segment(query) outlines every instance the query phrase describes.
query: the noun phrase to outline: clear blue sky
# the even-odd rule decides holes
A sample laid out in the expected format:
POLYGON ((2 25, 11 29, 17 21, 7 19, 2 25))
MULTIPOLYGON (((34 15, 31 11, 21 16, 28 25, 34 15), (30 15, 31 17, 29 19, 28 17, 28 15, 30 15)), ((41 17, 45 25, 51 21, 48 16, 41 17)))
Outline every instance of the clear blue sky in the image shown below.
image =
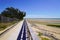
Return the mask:
POLYGON ((0 12, 2 12, 6 7, 10 7, 13 6, 11 7, 17 8, 23 11, 26 11, 26 17, 29 18, 60 18, 60 0, 0 0, 0 12))

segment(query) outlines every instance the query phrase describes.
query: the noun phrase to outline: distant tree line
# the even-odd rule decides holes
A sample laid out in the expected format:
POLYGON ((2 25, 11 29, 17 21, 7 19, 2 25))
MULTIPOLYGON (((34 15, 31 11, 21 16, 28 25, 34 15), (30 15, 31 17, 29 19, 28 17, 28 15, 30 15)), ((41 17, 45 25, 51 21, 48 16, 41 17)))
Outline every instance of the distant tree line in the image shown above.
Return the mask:
POLYGON ((19 9, 11 7, 10 7, 6 8, 6 9, 2 11, 0 15, 11 18, 16 18, 21 20, 22 19, 26 16, 26 12, 20 11, 19 9))

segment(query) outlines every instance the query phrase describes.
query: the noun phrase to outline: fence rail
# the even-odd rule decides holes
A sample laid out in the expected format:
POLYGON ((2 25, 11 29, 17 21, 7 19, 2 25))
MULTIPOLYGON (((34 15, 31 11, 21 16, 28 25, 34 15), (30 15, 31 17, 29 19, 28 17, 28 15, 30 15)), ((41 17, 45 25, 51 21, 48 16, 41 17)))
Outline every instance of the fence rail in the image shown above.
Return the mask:
POLYGON ((34 31, 30 28, 31 27, 27 25, 29 24, 25 21, 27 20, 24 20, 22 27, 19 34, 17 38, 17 40, 38 40, 40 39, 36 36, 38 35, 35 35, 34 31))

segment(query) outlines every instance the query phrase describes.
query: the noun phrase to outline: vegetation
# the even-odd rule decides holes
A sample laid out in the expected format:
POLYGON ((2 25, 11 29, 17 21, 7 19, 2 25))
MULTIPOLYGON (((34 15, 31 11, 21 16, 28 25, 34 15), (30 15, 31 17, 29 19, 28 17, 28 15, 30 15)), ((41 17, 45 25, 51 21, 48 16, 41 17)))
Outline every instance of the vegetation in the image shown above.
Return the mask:
POLYGON ((17 22, 15 20, 14 22, 10 22, 4 23, 0 23, 0 31, 4 30, 4 29, 13 24, 17 22))
POLYGON ((50 22, 44 22, 32 21, 28 21, 31 23, 36 23, 45 25, 53 27, 59 27, 60 29, 60 23, 56 22, 57 23, 52 22, 54 23, 50 22))
MULTIPOLYGON (((19 9, 11 7, 10 7, 6 8, 6 9, 2 11, 0 15, 1 15, 5 17, 13 18, 20 19, 18 21, 23 19, 26 15, 26 12, 20 11, 19 9)), ((17 22, 13 21, 11 22, 4 22, 6 23, 2 22, 2 24, 0 21, 0 31, 3 30, 9 26, 17 22)), ((0 18, 0 20, 1 20, 1 19, 0 18)))
POLYGON ((42 39, 40 40, 50 40, 48 38, 42 37, 40 36, 44 35, 40 32, 38 32, 38 36, 42 39))
POLYGON ((44 37, 43 39, 43 37, 40 39, 45 40, 49 40, 49 39, 44 37))
POLYGON ((58 27, 60 28, 60 25, 52 24, 47 24, 47 26, 58 27))
POLYGON ((20 11, 19 9, 11 7, 6 8, 2 13, 1 11, 1 15, 4 15, 2 16, 13 18, 22 19, 24 19, 22 18, 26 16, 26 12, 20 11))
POLYGON ((39 32, 38 31, 38 36, 41 36, 43 34, 39 32))

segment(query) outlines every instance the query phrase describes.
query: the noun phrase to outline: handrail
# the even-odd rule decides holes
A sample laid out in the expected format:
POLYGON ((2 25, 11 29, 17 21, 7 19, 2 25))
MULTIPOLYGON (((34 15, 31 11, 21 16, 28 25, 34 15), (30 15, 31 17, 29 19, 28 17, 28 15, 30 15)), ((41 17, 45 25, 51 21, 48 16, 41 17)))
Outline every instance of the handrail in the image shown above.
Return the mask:
POLYGON ((29 24, 25 19, 23 23, 23 24, 18 36, 17 40, 39 40, 39 39, 35 33, 32 29, 29 24))
POLYGON ((20 39, 25 40, 26 40, 26 25, 25 21, 24 21, 20 32, 18 36, 17 40, 22 40, 20 39), (23 36, 23 37, 22 38, 22 36, 23 36))
POLYGON ((27 22, 28 27, 31 35, 32 40, 41 40, 39 38, 32 29, 30 24, 27 22))

